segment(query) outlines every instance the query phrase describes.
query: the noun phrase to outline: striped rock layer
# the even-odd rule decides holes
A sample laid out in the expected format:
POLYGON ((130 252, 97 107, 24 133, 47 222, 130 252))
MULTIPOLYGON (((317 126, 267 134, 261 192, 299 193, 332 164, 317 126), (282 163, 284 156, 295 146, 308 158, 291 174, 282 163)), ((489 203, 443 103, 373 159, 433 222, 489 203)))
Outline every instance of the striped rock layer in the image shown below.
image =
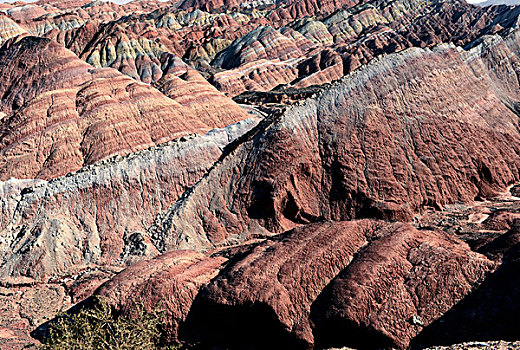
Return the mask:
POLYGON ((124 155, 168 141, 185 134, 201 132, 231 124, 248 117, 239 106, 220 94, 195 72, 187 72, 186 76, 165 77, 165 85, 174 84, 177 95, 171 93, 169 98, 156 89, 127 77, 112 69, 96 69, 80 60, 71 52, 51 40, 33 37, 9 40, 0 51, 0 69, 3 80, 0 93, 3 97, 0 106, 1 110, 6 114, 0 125, 0 179, 5 180, 11 177, 51 179, 79 169, 84 166, 115 155, 124 155), (13 69, 12 61, 18 62, 19 69, 13 69))

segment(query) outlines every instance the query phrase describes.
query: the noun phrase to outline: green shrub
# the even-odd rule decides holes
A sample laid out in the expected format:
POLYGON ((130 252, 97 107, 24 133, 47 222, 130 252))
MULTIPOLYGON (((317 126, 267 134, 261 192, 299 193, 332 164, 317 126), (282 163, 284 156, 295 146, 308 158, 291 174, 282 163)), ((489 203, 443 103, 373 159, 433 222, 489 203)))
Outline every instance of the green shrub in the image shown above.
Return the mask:
POLYGON ((156 311, 147 313, 140 303, 131 317, 115 314, 109 304, 100 299, 96 299, 94 308, 85 308, 72 315, 62 314, 50 326, 48 335, 40 347, 41 350, 123 350, 179 349, 175 346, 165 346, 160 344, 161 335, 160 326, 164 317, 163 313, 156 311))

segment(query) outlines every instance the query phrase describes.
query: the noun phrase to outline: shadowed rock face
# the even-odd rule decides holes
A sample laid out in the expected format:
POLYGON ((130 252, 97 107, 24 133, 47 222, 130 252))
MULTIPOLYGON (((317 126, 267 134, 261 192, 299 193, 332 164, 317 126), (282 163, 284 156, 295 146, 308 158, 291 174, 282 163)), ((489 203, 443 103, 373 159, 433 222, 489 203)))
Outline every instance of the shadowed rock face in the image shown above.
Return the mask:
POLYGON ((3 80, 0 89, 2 111, 8 115, 0 123, 0 179, 4 180, 11 177, 49 179, 69 173, 84 166, 117 154, 126 154, 171 140, 184 134, 207 131, 215 127, 222 127, 247 118, 246 114, 234 103, 209 86, 202 77, 190 77, 189 81, 174 77, 178 81, 175 86, 179 95, 190 94, 188 99, 178 98, 178 102, 165 96, 156 89, 135 81, 111 69, 95 69, 77 58, 74 54, 55 42, 33 36, 8 41, 0 51, 0 70, 3 80), (201 87, 195 94, 192 80, 198 81, 196 86, 201 87), (11 66, 16 61, 16 67, 11 66))
POLYGON ((316 328, 316 342, 327 346, 348 345, 356 347, 407 347, 409 343, 420 331, 446 312, 473 289, 475 281, 483 281, 487 271, 482 271, 482 263, 490 269, 493 265, 472 255, 466 245, 461 245, 454 239, 450 239, 442 234, 433 234, 427 231, 415 232, 401 229, 393 235, 379 239, 358 254, 355 261, 346 268, 329 286, 314 305, 311 316, 316 328))
POLYGON ((517 219, 511 230, 478 250, 489 255, 498 255, 502 257, 502 265, 492 274, 475 290, 466 298, 455 306, 441 318, 424 329, 415 342, 417 345, 426 346, 432 344, 451 344, 471 340, 518 339, 518 326, 520 322, 520 282, 517 275, 520 264, 520 235, 519 227, 520 223, 517 219), (439 338, 440 334, 444 335, 439 338))
POLYGON ((281 117, 265 121, 248 137, 244 139, 184 197, 156 220, 149 234, 165 249, 182 248, 202 248, 245 239, 251 235, 279 233, 297 226, 325 219, 339 220, 368 217, 407 221, 423 207, 440 207, 453 201, 468 201, 493 195, 518 179, 519 151, 518 117, 499 98, 490 79, 475 75, 454 47, 443 46, 433 50, 412 49, 376 61, 353 73, 318 96, 288 110, 281 117))
POLYGON ((217 344, 253 347, 301 347, 307 343, 312 344, 313 340, 309 319, 310 306, 326 285, 346 266, 351 262, 356 252, 374 238, 372 236, 380 224, 367 221, 361 222, 330 223, 311 225, 293 231, 271 241, 267 241, 252 247, 245 257, 239 257, 230 263, 216 279, 203 289, 192 311, 192 321, 185 327, 191 331, 196 340, 217 344), (235 336, 223 329, 225 324, 233 324, 231 328, 237 331, 235 336), (270 339, 263 334, 274 334, 270 339))
POLYGON ((167 315, 165 334, 169 341, 179 342, 178 333, 179 325, 184 322, 201 286, 207 283, 219 273, 221 266, 228 260, 223 257, 206 257, 204 254, 192 251, 177 251, 164 254, 152 260, 139 262, 115 277, 110 281, 101 286, 95 293, 114 306, 118 311, 131 315, 137 304, 142 303, 146 310, 150 311, 158 307, 165 310, 167 315))
POLYGON ((385 346, 406 347, 422 328, 434 321, 467 294, 494 268, 495 264, 482 255, 470 251, 467 245, 440 232, 419 231, 406 224, 366 220, 346 222, 326 222, 304 226, 262 242, 205 255, 189 251, 167 253, 150 261, 138 263, 99 288, 96 294, 105 297, 120 310, 131 314, 133 298, 145 300, 145 305, 151 309, 162 299, 165 303, 168 316, 168 337, 173 340, 206 346, 218 346, 241 349, 286 348, 297 349, 310 348, 317 342, 324 342, 320 345, 361 345, 366 347, 385 346), (336 331, 325 342, 322 336, 332 330, 336 331), (359 334, 372 334, 367 338, 360 338, 359 334))

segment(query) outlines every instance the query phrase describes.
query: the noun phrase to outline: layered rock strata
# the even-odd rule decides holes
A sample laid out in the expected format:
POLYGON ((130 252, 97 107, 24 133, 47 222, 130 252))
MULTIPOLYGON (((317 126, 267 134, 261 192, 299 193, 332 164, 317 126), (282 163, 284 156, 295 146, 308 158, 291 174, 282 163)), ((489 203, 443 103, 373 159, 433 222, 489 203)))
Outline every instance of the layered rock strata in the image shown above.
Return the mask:
POLYGON ((518 116, 500 100, 491 80, 475 75, 453 46, 442 46, 432 50, 412 49, 380 59, 353 73, 316 97, 289 108, 283 115, 266 120, 252 133, 238 142, 235 148, 189 192, 167 211, 159 216, 149 231, 157 246, 165 250, 184 248, 206 249, 226 243, 244 240, 256 235, 279 233, 297 226, 322 220, 342 220, 363 217, 371 217, 408 221, 416 213, 427 207, 441 208, 449 203, 493 196, 518 179, 520 135, 517 128, 518 116))
POLYGON ((46 281, 52 278, 69 276, 90 266, 120 266, 143 258, 157 255, 158 251, 146 233, 147 227, 152 224, 155 215, 170 206, 184 192, 198 181, 221 155, 225 146, 257 123, 256 119, 248 119, 238 124, 214 131, 206 135, 186 137, 121 158, 117 157, 85 168, 48 182, 42 181, 34 186, 28 181, 8 181, 2 186, 4 195, 1 200, 0 233, 0 275, 1 279, 14 280, 25 277, 32 281, 46 281))
POLYGON ((96 69, 80 60, 71 52, 51 40, 33 37, 13 38, 0 49, 0 70, 3 80, 0 90, 2 97, 0 108, 7 116, 0 121, 0 179, 5 180, 11 177, 51 179, 79 169, 84 166, 115 155, 123 155, 171 140, 184 134, 206 132, 215 127, 222 127, 247 118, 247 114, 236 104, 216 91, 201 76, 184 80, 180 77, 172 77, 176 82, 177 96, 170 94, 170 99, 154 88, 129 78, 112 69, 96 69), (13 70, 12 61, 17 61, 18 68, 13 70), (189 98, 180 98, 185 94, 189 94, 189 98))

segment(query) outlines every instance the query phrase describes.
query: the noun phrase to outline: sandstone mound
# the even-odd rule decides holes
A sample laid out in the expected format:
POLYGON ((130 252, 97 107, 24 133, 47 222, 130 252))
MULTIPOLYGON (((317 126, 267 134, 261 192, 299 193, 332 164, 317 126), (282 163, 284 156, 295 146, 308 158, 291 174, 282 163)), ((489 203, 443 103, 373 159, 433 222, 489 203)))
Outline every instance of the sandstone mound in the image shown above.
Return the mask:
MULTIPOLYGON (((205 132, 215 127, 222 127, 246 118, 246 114, 234 103, 216 92, 209 94, 202 92, 192 97, 191 105, 187 103, 182 104, 169 98, 150 86, 137 82, 111 69, 95 69, 77 58, 74 54, 55 42, 43 38, 27 37, 6 42, 0 52, 0 70, 3 80, 0 90, 2 96, 1 110, 9 116, 1 121, 0 132, 2 136, 0 144, 0 179, 4 180, 10 177, 50 179, 77 170, 84 166, 117 154, 123 155, 161 143, 188 133, 205 132), (18 69, 12 67, 12 61, 17 61, 18 69)), ((178 89, 185 87, 192 90, 191 83, 179 83, 178 89)))
POLYGON ((419 231, 406 224, 391 224, 378 221, 363 220, 359 221, 311 224, 288 232, 263 242, 210 254, 206 259, 203 254, 186 251, 168 253, 148 262, 142 262, 128 269, 100 288, 96 294, 104 296, 120 310, 131 314, 131 298, 146 300, 147 307, 153 308, 161 299, 166 302, 169 339, 205 346, 218 346, 241 349, 284 348, 298 349, 311 348, 326 333, 333 330, 333 346, 358 345, 365 347, 384 345, 404 348, 423 328, 437 319, 466 295, 494 268, 495 264, 482 255, 470 251, 468 246, 439 232, 419 231))
POLYGON ((152 260, 140 262, 127 269, 102 286, 96 291, 96 295, 102 297, 120 311, 131 315, 137 303, 144 303, 144 307, 148 310, 152 310, 160 303, 161 310, 166 310, 167 314, 165 334, 169 341, 178 342, 179 325, 184 322, 201 286, 207 283, 219 273, 221 266, 228 260, 223 257, 207 257, 203 254, 192 251, 177 251, 164 254, 152 260))

